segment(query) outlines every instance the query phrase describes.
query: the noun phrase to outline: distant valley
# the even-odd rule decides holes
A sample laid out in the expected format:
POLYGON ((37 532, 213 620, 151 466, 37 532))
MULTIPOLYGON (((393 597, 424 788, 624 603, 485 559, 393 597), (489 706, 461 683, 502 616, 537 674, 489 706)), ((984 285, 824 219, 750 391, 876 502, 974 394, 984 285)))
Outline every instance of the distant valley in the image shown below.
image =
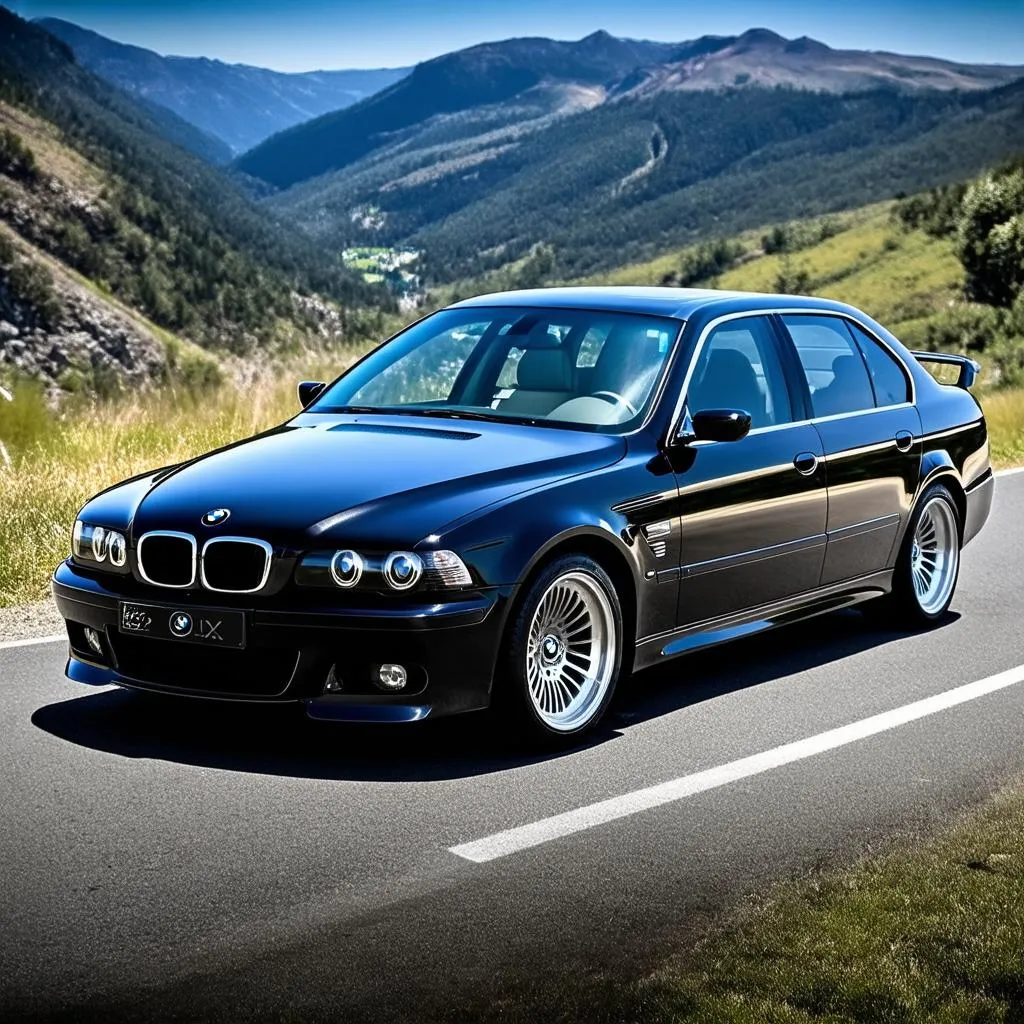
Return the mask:
POLYGON ((204 58, 164 56, 149 50, 122 44, 63 20, 42 17, 35 23, 70 46, 79 62, 110 83, 147 102, 167 108, 222 144, 221 163, 259 143, 270 135, 323 114, 352 105, 402 78, 409 69, 330 70, 291 74, 204 58))

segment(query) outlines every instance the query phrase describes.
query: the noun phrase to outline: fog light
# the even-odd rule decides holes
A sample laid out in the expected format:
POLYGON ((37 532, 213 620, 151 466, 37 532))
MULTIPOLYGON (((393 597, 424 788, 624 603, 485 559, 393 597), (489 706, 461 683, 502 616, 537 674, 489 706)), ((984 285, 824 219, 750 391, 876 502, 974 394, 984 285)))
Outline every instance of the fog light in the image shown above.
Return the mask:
POLYGON ((85 639, 89 647, 97 654, 102 656, 104 652, 100 635, 98 631, 90 627, 84 627, 84 633, 85 639))
POLYGON ((324 690, 328 693, 336 693, 341 691, 343 687, 341 678, 336 674, 336 666, 332 665, 327 675, 324 690))
POLYGON ((379 685, 385 690, 396 691, 403 689, 407 682, 407 672, 403 665, 397 664, 384 664, 379 667, 378 678, 379 685))

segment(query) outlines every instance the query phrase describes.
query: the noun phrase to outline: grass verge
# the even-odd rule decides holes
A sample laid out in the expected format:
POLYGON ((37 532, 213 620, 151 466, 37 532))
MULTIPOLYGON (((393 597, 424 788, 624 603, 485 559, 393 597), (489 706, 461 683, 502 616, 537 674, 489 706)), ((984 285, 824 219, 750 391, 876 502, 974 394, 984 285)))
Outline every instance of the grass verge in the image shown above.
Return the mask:
POLYGON ((536 1019, 639 1024, 989 1024, 1024 1020, 1024 787, 1001 792, 935 838, 919 843, 904 842, 883 856, 863 860, 849 868, 781 884, 692 949, 677 956, 638 982, 619 984, 608 978, 585 978, 557 995, 545 992, 543 1012, 530 997, 511 996, 459 1019, 516 1024, 536 1019))
POLYGON ((742 925, 700 947, 686 962, 666 967, 637 987, 638 1000, 651 1008, 651 1020, 665 1021, 690 1019, 733 1024, 768 1022, 973 1022, 1020 1020, 1024 1001, 1024 789, 1000 794, 940 839, 864 862, 848 870, 784 886, 742 925))
POLYGON ((999 466, 1008 466, 1024 463, 1024 389, 1017 388, 998 391, 985 396, 981 399, 987 422, 990 436, 992 460, 999 466))

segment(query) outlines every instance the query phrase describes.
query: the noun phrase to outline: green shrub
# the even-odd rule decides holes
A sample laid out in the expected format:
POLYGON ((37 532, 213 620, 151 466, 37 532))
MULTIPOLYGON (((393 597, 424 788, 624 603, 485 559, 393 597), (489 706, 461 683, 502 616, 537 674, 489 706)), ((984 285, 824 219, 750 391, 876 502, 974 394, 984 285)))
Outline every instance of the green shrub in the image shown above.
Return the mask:
POLYGON ((55 327, 62 316, 63 306, 56 292, 51 274, 45 267, 22 256, 7 236, 0 232, 0 293, 6 292, 9 301, 27 307, 33 324, 49 328, 55 327))
POLYGON ((988 175, 970 185, 963 198, 955 242, 956 254, 965 268, 968 296, 974 300, 1002 307, 1010 306, 1024 285, 1024 169, 1019 168, 1001 176, 988 175))
POLYGON ((31 185, 35 184, 43 177, 37 164, 34 152, 24 142, 19 135, 4 126, 0 131, 0 171, 9 177, 31 185))

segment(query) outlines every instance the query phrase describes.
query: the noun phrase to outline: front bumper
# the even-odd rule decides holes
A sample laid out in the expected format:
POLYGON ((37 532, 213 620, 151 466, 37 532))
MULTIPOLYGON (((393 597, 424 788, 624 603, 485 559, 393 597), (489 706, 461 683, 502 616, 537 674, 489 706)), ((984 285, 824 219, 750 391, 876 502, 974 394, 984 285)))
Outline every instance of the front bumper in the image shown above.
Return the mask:
POLYGON ((52 582, 53 597, 68 629, 70 653, 66 671, 69 678, 92 685, 116 685, 208 699, 273 702, 301 702, 310 718, 370 722, 412 721, 487 707, 502 629, 514 588, 487 588, 447 602, 349 607, 291 604, 270 608, 244 607, 247 641, 243 650, 128 635, 119 631, 120 601, 158 605, 171 612, 209 606, 211 594, 188 595, 151 587, 143 596, 136 583, 119 578, 103 579, 82 572, 67 560, 56 569, 52 582), (372 681, 377 665, 396 662, 410 669, 406 690, 396 694, 381 692, 372 681), (96 629, 102 637, 103 655, 93 652, 85 640, 84 627, 96 629), (332 668, 343 689, 326 694, 325 683, 332 668))

